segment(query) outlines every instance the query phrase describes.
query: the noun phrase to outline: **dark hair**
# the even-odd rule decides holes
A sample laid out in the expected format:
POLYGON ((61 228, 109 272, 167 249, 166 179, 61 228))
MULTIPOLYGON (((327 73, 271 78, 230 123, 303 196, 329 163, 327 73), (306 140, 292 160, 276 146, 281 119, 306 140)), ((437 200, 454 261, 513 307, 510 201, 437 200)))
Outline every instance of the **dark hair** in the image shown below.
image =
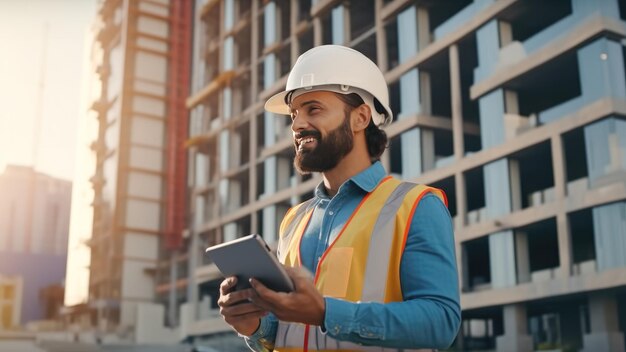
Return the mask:
MULTIPOLYGON (((370 120, 369 124, 365 130, 365 134, 368 152, 372 160, 378 160, 386 148, 388 143, 388 139, 385 131, 377 127, 370 115, 370 120)), ((365 103, 364 101, 357 93, 345 94, 335 93, 339 99, 347 105, 345 111, 347 115, 354 109, 365 103)))

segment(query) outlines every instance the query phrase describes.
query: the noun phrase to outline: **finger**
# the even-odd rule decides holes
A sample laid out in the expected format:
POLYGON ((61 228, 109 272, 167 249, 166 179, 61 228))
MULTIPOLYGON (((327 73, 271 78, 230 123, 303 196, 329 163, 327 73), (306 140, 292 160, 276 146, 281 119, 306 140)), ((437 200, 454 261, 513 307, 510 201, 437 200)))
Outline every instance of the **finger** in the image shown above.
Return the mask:
POLYGON ((263 310, 268 311, 274 311, 276 307, 273 303, 266 300, 265 300, 258 295, 254 296, 256 297, 250 298, 251 302, 258 307, 263 310))
POLYGON ((259 281, 255 279, 250 279, 250 282, 253 288, 257 295, 250 297, 253 302, 259 301, 259 298, 266 303, 273 306, 277 302, 286 294, 282 292, 277 292, 272 290, 268 288, 263 284, 259 281))
POLYGON ((225 321, 229 323, 236 323, 245 321, 249 321, 255 318, 259 319, 267 315, 268 311, 260 309, 252 304, 245 304, 253 308, 245 309, 245 307, 241 307, 237 306, 233 307, 229 307, 220 309, 220 313, 225 321))
POLYGON ((252 312, 248 314, 242 315, 233 316, 225 315, 222 314, 224 321, 231 325, 243 322, 249 322, 254 319, 260 319, 267 315, 269 313, 262 311, 258 311, 260 312, 252 312))
POLYGON ((223 280, 220 285, 220 291, 221 295, 225 295, 231 291, 235 286, 237 282, 237 278, 234 276, 230 276, 223 280))
POLYGON ((251 320, 256 318, 258 324, 258 319, 260 319, 264 317, 262 316, 257 316, 249 315, 251 316, 243 317, 225 317, 223 318, 226 323, 232 326, 242 323, 249 323, 251 320))
POLYGON ((228 293, 224 295, 220 295, 220 297, 218 300, 218 306, 229 306, 237 304, 244 302, 249 301, 251 297, 256 295, 256 292, 251 288, 237 291, 233 291, 228 293))
POLYGON ((229 316, 233 317, 240 316, 245 316, 251 314, 261 315, 267 311, 252 303, 242 303, 237 305, 220 307, 220 313, 225 316, 229 316))
POLYGON ((220 313, 226 322, 230 324, 239 322, 248 321, 251 319, 256 318, 260 319, 268 314, 268 311, 261 308, 251 303, 244 303, 233 306, 220 307, 220 313))

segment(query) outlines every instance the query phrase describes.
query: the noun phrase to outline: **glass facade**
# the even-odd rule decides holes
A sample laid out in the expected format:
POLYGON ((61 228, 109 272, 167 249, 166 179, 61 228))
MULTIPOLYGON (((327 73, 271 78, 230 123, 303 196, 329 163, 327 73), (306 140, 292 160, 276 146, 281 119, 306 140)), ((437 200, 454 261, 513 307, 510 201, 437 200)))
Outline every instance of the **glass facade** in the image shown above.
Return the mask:
POLYGON ((589 125, 584 128, 586 145, 586 157, 588 168, 589 182, 591 187, 601 184, 603 179, 609 178, 612 176, 617 179, 623 179, 626 175, 626 120, 615 118, 610 118, 589 125))
POLYGON ((620 202, 593 208, 593 219, 595 239, 595 246, 597 258, 597 267, 599 271, 626 267, 626 256, 623 255, 626 253, 626 236, 623 235, 626 233, 626 202, 620 202))

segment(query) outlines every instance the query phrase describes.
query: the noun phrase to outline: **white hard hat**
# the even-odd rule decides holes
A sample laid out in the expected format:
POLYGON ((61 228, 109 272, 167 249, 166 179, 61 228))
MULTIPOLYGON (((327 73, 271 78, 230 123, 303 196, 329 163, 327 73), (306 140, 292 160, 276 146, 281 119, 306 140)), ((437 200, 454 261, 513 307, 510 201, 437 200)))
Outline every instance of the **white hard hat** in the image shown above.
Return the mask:
POLYGON ((389 106, 389 94, 387 84, 381 71, 371 60, 361 53, 348 47, 337 45, 323 45, 311 49, 301 55, 297 60, 288 77, 285 91, 272 96, 265 104, 265 110, 279 114, 290 115, 289 105, 296 96, 313 91, 323 90, 344 94, 355 93, 359 94, 366 104, 370 106, 373 122, 380 127, 390 123, 393 115, 389 106))

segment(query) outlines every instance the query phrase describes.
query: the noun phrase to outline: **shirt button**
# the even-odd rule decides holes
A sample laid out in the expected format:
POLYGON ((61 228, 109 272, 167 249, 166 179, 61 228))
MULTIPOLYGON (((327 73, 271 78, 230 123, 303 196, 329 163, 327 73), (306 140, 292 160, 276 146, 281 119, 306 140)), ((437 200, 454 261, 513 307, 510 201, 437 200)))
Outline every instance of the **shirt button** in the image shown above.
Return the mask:
POLYGON ((332 211, 329 211, 329 215, 332 215, 330 216, 334 215, 334 211, 330 210, 332 211))

